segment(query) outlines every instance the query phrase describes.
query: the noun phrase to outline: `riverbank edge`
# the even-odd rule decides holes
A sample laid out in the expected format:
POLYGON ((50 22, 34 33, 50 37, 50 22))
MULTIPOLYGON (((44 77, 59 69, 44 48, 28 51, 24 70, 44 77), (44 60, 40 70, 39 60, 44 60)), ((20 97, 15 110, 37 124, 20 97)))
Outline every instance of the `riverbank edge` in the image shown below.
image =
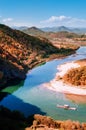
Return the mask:
POLYGON ((86 89, 82 88, 79 86, 78 87, 70 84, 65 83, 63 79, 62 78, 67 72, 68 71, 72 69, 73 68, 77 68, 81 66, 77 63, 75 62, 69 62, 64 64, 63 64, 56 68, 60 71, 58 73, 57 71, 55 78, 48 83, 46 83, 45 82, 44 87, 46 87, 51 90, 53 91, 60 92, 66 94, 70 94, 79 95, 86 96, 86 89))
POLYGON ((77 50, 80 48, 78 46, 77 49, 71 51, 64 54, 53 54, 48 56, 50 57, 46 58, 41 58, 40 60, 36 61, 33 63, 29 65, 28 66, 27 68, 26 66, 22 72, 20 70, 19 75, 18 77, 18 73, 17 75, 16 73, 17 77, 15 76, 9 79, 5 79, 5 78, 1 81, 0 82, 0 91, 3 89, 8 87, 9 86, 13 86, 19 84, 20 82, 25 80, 26 78, 27 73, 34 68, 39 66, 47 62, 52 60, 57 59, 65 58, 67 56, 74 54, 76 51, 77 50))

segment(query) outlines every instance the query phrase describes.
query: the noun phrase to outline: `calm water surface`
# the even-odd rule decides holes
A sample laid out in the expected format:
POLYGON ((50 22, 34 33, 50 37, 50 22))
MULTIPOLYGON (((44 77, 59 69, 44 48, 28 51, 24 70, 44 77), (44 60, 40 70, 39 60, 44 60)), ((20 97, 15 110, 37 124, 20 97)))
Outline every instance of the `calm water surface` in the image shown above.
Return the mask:
MULTIPOLYGON (((31 115, 37 113, 50 116, 55 119, 59 119, 64 120, 68 119, 77 120, 82 121, 80 122, 86 121, 86 103, 76 103, 76 101, 72 100, 72 98, 68 99, 66 95, 61 93, 55 92, 52 91, 47 89, 42 86, 43 83, 48 82, 54 78, 57 71, 57 66, 64 63, 80 59, 86 58, 86 47, 81 47, 76 53, 76 54, 69 56, 63 59, 55 60, 48 62, 47 63, 43 65, 33 69, 29 72, 28 71, 27 77, 25 81, 23 86, 22 86, 17 90, 3 99, 0 103, 2 105, 12 110, 18 110, 24 113, 25 115, 26 116, 31 115), (65 104, 69 104, 70 105, 78 108, 77 111, 71 111, 57 108, 56 106, 57 104, 61 104, 61 105, 65 104)), ((80 98, 79 96, 78 98, 80 98)), ((84 96, 83 98, 85 98, 84 96)))

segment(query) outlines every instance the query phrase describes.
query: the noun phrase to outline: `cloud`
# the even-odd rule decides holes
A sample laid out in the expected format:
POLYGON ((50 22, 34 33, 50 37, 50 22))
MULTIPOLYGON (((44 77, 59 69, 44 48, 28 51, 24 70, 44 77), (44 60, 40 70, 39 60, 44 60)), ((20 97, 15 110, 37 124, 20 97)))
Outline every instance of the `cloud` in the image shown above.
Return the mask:
POLYGON ((52 16, 48 19, 40 22, 41 23, 52 23, 57 21, 61 21, 70 19, 72 17, 68 17, 63 15, 61 16, 52 16))
POLYGON ((32 26, 43 27, 47 27, 60 26, 75 27, 86 27, 86 19, 75 18, 70 16, 60 15, 62 16, 54 16, 54 15, 47 19, 40 21, 36 23, 34 22, 33 24, 31 21, 31 23, 27 21, 22 20, 24 21, 22 21, 18 20, 20 21, 16 20, 14 20, 14 19, 9 17, 7 18, 3 18, 0 14, 0 23, 2 23, 9 26, 26 26, 31 27, 32 26))
POLYGON ((6 22, 10 22, 14 20, 11 18, 6 18, 1 21, 6 22))
POLYGON ((9 25, 12 26, 18 26, 16 27, 25 26, 34 26, 34 25, 28 22, 13 22, 9 25))
POLYGON ((78 27, 86 27, 86 19, 81 19, 68 16, 60 15, 62 16, 52 16, 48 19, 41 21, 40 22, 41 25, 44 26, 60 26, 64 25, 65 26, 78 27))
POLYGON ((2 20, 2 16, 0 22, 11 27, 12 26, 19 26, 17 27, 24 26, 32 26, 32 24, 28 22, 17 21, 12 18, 3 18, 2 20))

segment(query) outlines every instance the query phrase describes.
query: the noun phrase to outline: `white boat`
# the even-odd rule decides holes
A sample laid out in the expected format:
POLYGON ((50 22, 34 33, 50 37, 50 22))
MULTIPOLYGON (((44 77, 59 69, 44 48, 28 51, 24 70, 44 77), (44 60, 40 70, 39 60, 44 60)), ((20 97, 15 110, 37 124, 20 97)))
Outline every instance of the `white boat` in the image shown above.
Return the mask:
POLYGON ((66 110, 77 110, 77 108, 75 107, 70 107, 70 106, 66 104, 62 105, 57 104, 58 109, 59 108, 62 108, 66 110))

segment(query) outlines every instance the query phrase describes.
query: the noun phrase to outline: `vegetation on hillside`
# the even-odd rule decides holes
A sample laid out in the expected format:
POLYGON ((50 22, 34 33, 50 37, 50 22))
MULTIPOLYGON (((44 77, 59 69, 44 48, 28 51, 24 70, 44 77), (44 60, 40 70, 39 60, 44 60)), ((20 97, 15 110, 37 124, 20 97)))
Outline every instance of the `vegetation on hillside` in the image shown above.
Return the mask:
POLYGON ((43 38, 39 39, 39 38, 28 35, 20 31, 16 30, 14 30, 10 28, 9 27, 2 24, 0 24, 0 64, 0 82, 2 87, 2 83, 6 83, 9 79, 9 81, 15 78, 20 79, 25 79, 26 72, 33 67, 38 64, 46 61, 49 60, 50 55, 53 58, 64 56, 72 53, 75 52, 76 48, 75 49, 69 48, 59 48, 54 46, 45 38, 43 38))
POLYGON ((36 36, 40 36, 48 38, 50 37, 53 38, 86 38, 86 35, 82 34, 84 35, 80 34, 82 35, 71 32, 65 31, 52 32, 54 31, 47 32, 43 31, 40 29, 36 27, 32 27, 24 30, 21 30, 27 34, 36 36))
POLYGON ((55 42, 56 42, 57 46, 59 44, 64 44, 68 45, 66 44, 70 45, 70 42, 73 46, 76 45, 74 46, 78 45, 80 46, 81 45, 86 45, 86 35, 85 34, 81 34, 73 33, 72 31, 64 30, 66 31, 61 31, 61 30, 56 32, 50 31, 51 32, 47 31, 49 32, 42 31, 41 29, 34 27, 33 27, 23 30, 22 31, 27 34, 33 36, 35 36, 41 38, 46 38, 52 42, 52 43, 55 42))
POLYGON ((32 27, 30 28, 24 29, 23 32, 29 35, 35 36, 38 37, 46 37, 46 34, 48 34, 36 27, 32 27))
POLYGON ((85 130, 86 128, 86 123, 81 123, 81 124, 77 121, 66 120, 66 121, 53 120, 52 118, 40 115, 37 114, 33 116, 32 124, 34 124, 32 126, 24 130, 34 130, 32 129, 39 130, 43 130, 41 129, 45 130, 49 130, 47 129, 52 130, 85 130))
POLYGON ((63 80, 66 82, 76 86, 86 86, 86 66, 81 66, 83 67, 74 68, 70 70, 63 76, 63 80))
POLYGON ((55 130, 55 129, 62 130, 85 130, 86 128, 86 123, 80 123, 77 121, 73 121, 69 120, 63 121, 55 120, 49 117, 40 115, 38 114, 36 114, 26 118, 23 114, 17 111, 11 111, 8 109, 2 106, 0 106, 0 129, 3 130, 38 130, 38 129, 40 130, 45 129, 43 130, 47 129, 46 130, 50 129, 55 130))
POLYGON ((38 60, 38 58, 45 57, 47 57, 47 55, 56 54, 60 54, 61 52, 61 54, 67 51, 68 52, 72 51, 72 49, 69 50, 62 48, 62 50, 60 50, 61 48, 60 49, 55 47, 52 45, 50 43, 47 39, 40 40, 40 39, 26 34, 22 32, 16 30, 12 30, 12 29, 4 25, 0 25, 0 57, 1 57, 6 60, 12 62, 10 61, 14 61, 11 63, 13 63, 17 66, 18 65, 20 65, 20 68, 21 70, 24 65, 27 65, 32 64, 30 63, 34 61, 32 60, 38 60))
MULTIPOLYGON (((49 60, 50 56, 54 55, 53 58, 64 56, 75 52, 75 50, 79 47, 74 48, 70 47, 65 48, 67 47, 62 46, 59 48, 54 46, 45 38, 39 38, 28 35, 20 31, 14 30, 10 28, 7 26, 0 24, 0 89, 3 88, 4 84, 7 85, 8 81, 9 82, 13 84, 13 81, 16 82, 18 78, 19 79, 25 79, 26 72, 37 64, 43 62, 43 63, 47 60, 49 60), (14 80, 15 78, 16 80, 14 80)), ((1 130, 24 130, 26 126, 27 127, 31 126, 31 125, 36 123, 39 127, 40 124, 45 125, 49 127, 59 128, 63 128, 66 127, 63 122, 61 123, 59 123, 49 118, 40 117, 40 119, 33 116, 30 118, 25 118, 24 115, 16 111, 11 112, 11 111, 6 108, 2 107, 0 107, 0 124, 1 130), (35 118, 35 122, 34 120, 35 118)), ((0 93, 1 99, 3 98, 3 94, 8 95, 9 93, 6 93, 2 91, 2 93, 0 93)), ((72 128, 78 128, 77 126, 78 125, 73 123, 74 127, 72 128)), ((15 89, 10 89, 10 93, 13 92, 14 90, 15 89)), ((83 126, 79 124, 79 128, 84 128, 83 127, 83 126)))

